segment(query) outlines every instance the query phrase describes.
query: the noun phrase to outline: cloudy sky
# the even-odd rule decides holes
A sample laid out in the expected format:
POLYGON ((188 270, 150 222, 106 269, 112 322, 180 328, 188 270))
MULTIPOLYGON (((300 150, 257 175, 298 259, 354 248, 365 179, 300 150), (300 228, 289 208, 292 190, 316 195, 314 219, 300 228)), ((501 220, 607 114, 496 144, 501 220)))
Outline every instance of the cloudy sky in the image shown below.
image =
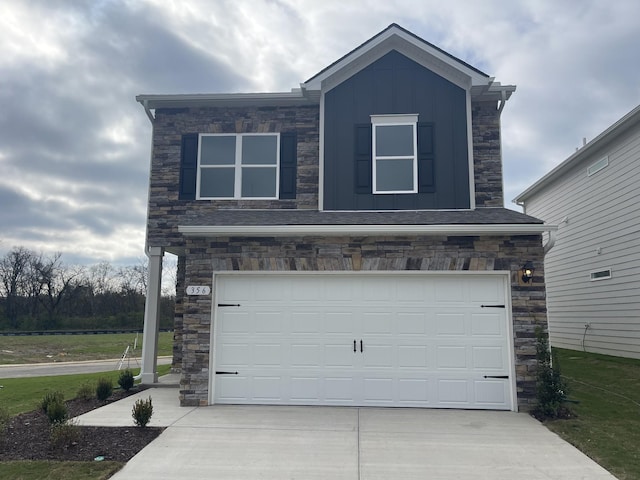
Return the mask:
POLYGON ((507 84, 517 84, 517 90, 502 114, 506 202, 575 151, 584 138, 591 139, 640 103, 640 28, 640 3, 636 0, 449 0, 361 0, 2 0, 0 19, 0 255, 17 245, 45 252, 61 251, 67 263, 92 263, 103 260, 132 265, 143 255, 151 126, 141 106, 134 101, 136 94, 288 91, 394 22, 507 84))

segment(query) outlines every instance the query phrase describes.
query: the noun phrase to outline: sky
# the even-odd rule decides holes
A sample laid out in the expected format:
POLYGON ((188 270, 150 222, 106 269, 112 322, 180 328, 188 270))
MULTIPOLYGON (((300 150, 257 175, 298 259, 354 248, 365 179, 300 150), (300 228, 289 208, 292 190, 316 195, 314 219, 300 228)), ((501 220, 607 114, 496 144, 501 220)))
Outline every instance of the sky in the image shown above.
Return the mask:
POLYGON ((268 92, 289 91, 394 22, 504 83, 518 86, 502 113, 503 160, 506 207, 517 209, 510 200, 581 147, 584 138, 590 140, 640 103, 640 28, 640 3, 636 0, 415 0, 0 0, 0 256, 18 245, 43 253, 61 252, 67 264, 90 264, 102 261, 125 265, 137 264, 143 258, 151 133, 151 123, 134 97, 138 94, 268 92))

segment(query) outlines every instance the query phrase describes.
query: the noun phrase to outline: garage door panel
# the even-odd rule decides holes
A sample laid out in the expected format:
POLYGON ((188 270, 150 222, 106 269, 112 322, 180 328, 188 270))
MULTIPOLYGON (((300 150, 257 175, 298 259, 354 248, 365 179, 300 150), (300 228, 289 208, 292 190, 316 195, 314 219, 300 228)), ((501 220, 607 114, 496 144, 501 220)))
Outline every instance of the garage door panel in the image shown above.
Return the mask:
POLYGON ((293 343, 290 347, 291 356, 290 357, 290 363, 292 367, 312 367, 317 368, 323 364, 323 345, 317 343, 309 344, 293 343))
POLYGON ((255 344, 253 347, 253 365, 257 367, 278 367, 283 364, 283 346, 279 343, 274 343, 272 344, 255 344))
POLYGON ((465 379, 440 379, 437 383, 437 399, 438 403, 450 405, 466 405, 470 403, 469 386, 469 382, 465 379))
POLYGON ((424 369, 429 366, 428 357, 428 347, 425 345, 398 345, 398 368, 403 369, 424 369))
POLYGON ((486 313, 479 314, 472 314, 471 321, 471 333, 475 336, 492 336, 502 338, 505 334, 504 315, 496 314, 484 314, 486 313))
POLYGON ((464 336, 467 330, 465 325, 467 324, 465 314, 461 313, 445 313, 439 312, 434 314, 436 329, 436 334, 439 336, 464 336))
POLYGON ((215 303, 240 303, 240 308, 219 307, 214 318, 214 366, 217 371, 237 371, 238 375, 215 375, 214 403, 253 403, 315 405, 343 405, 510 409, 512 404, 512 380, 484 378, 488 376, 507 376, 511 373, 507 309, 482 309, 481 304, 504 304, 505 277, 470 275, 337 275, 333 274, 295 275, 218 275, 215 303), (281 293, 271 295, 273 288, 281 293))
POLYGON ((354 403, 353 396, 353 387, 355 380, 353 376, 344 376, 340 377, 332 376, 327 376, 324 381, 324 392, 325 390, 324 400, 328 403, 346 405, 354 403))
POLYGON ((360 330, 363 335, 391 335, 393 332, 393 326, 395 323, 394 313, 390 311, 377 311, 373 312, 369 311, 362 312, 361 321, 361 326, 360 330))
POLYGON ((472 351, 472 369, 483 372, 492 373, 495 371, 505 371, 507 366, 503 348, 496 346, 489 346, 485 347, 471 347, 472 351))
POLYGON ((427 333, 427 320, 425 314, 421 312, 399 312, 396 317, 396 331, 398 335, 423 335, 427 333))
POLYGON ((465 371, 468 367, 467 356, 467 347, 463 345, 458 346, 451 345, 447 346, 440 346, 436 347, 436 360, 437 368, 441 370, 449 370, 453 369, 458 370, 464 369, 465 371))
POLYGON ((218 325, 219 332, 223 334, 249 334, 253 326, 253 322, 249 312, 232 312, 226 311, 219 314, 218 325))
POLYGON ((321 333, 321 328, 323 324, 322 319, 323 316, 321 312, 317 311, 313 312, 307 311, 292 310, 290 313, 291 322, 290 320, 289 330, 294 336, 298 334, 313 334, 317 335, 321 333))
POLYGON ((363 400, 364 404, 374 404, 378 405, 383 404, 393 404, 395 401, 394 390, 394 378, 390 377, 385 378, 363 378, 363 392, 364 396, 363 400))
POLYGON ((324 332, 329 335, 351 335, 355 328, 355 316, 353 312, 349 311, 330 311, 325 314, 322 324, 324 325, 324 332))
POLYGON ((430 389, 428 380, 424 379, 404 378, 399 378, 397 384, 398 388, 397 401, 401 404, 405 404, 425 406, 429 405, 429 393, 430 389))

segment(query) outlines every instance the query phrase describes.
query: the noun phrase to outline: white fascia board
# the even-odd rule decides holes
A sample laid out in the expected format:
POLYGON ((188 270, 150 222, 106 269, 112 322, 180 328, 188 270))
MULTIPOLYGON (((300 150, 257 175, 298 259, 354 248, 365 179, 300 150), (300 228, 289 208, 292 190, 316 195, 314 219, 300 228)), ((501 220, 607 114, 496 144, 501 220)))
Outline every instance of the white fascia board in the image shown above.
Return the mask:
POLYGON ((297 89, 291 92, 255 93, 204 94, 196 94, 138 95, 135 99, 149 109, 166 108, 201 107, 214 106, 242 106, 246 105, 255 106, 283 106, 313 104, 317 104, 320 99, 306 94, 297 89))
POLYGON ((330 67, 301 85, 301 89, 312 90, 328 90, 350 77, 392 50, 396 50, 462 88, 467 89, 474 85, 484 86, 490 84, 492 79, 471 68, 433 47, 397 28, 391 28, 358 48, 330 67))
POLYGON ((347 235, 351 236, 372 235, 381 235, 385 236, 398 235, 475 235, 532 235, 557 230, 557 225, 539 224, 475 224, 463 225, 456 225, 263 225, 241 226, 234 225, 212 226, 178 226, 178 231, 185 236, 297 236, 302 235, 325 236, 347 235))

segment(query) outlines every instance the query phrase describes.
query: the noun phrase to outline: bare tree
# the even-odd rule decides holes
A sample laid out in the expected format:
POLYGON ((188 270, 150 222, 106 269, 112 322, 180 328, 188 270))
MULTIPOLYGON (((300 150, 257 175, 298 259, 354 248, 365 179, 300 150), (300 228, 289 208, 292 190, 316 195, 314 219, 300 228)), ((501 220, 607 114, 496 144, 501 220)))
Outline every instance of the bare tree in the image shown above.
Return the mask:
POLYGON ((80 280, 84 271, 82 267, 67 268, 61 261, 61 252, 48 257, 42 257, 36 268, 41 286, 41 293, 38 298, 45 309, 47 313, 47 321, 44 328, 50 329, 56 327, 56 320, 55 315, 63 300, 67 299, 77 292, 77 287, 81 285, 80 280))
POLYGON ((11 328, 16 328, 18 323, 18 316, 20 312, 20 304, 23 297, 28 291, 30 268, 36 257, 35 253, 23 247, 14 247, 6 256, 0 260, 0 285, 2 288, 2 293, 5 298, 5 313, 11 328))

